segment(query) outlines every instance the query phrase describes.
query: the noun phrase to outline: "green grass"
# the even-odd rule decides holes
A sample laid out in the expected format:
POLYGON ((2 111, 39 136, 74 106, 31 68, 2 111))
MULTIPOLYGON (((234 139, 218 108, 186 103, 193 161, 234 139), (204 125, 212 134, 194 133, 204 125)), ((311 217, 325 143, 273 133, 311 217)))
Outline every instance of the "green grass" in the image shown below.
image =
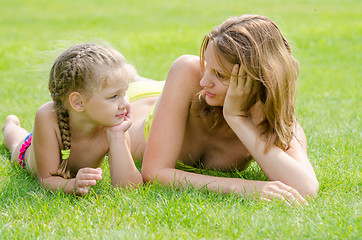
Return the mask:
MULTIPOLYGON (((319 196, 305 207, 290 208, 278 203, 253 202, 234 195, 223 195, 190 189, 180 191, 157 185, 146 185, 134 191, 119 190, 111 188, 107 162, 103 166, 105 173, 104 179, 95 186, 90 194, 83 198, 66 195, 60 192, 49 192, 41 188, 36 180, 25 171, 8 163, 9 154, 0 141, 0 238, 21 239, 37 238, 58 239, 86 238, 95 239, 328 239, 362 239, 361 201, 362 105, 361 71, 362 25, 361 13, 362 2, 358 0, 339 1, 335 0, 271 1, 232 0, 164 1, 159 0, 141 1, 84 1, 40 1, 0 0, 0 122, 9 114, 18 114, 24 127, 31 131, 36 108, 50 99, 47 89, 47 76, 51 63, 64 46, 81 41, 107 41, 119 49, 130 62, 135 65, 140 75, 159 80, 165 79, 170 65, 175 58, 183 54, 198 54, 202 36, 228 17, 248 13, 254 13, 266 15, 275 21, 292 44, 294 53, 301 66, 297 104, 298 118, 306 133, 309 143, 309 156, 320 183, 319 196)), ((249 179, 265 179, 260 169, 254 164, 251 169, 239 174, 249 179)), ((227 176, 240 176, 237 172, 227 176)))

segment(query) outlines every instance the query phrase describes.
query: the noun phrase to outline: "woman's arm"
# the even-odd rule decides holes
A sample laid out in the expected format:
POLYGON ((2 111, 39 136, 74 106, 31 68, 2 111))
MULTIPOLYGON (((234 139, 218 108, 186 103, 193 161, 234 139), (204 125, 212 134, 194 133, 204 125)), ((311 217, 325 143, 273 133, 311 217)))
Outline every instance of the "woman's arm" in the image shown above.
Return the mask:
MULTIPOLYGON (((224 116, 226 121, 244 145, 267 176, 272 181, 280 181, 289 186, 297 190, 301 195, 315 197, 318 190, 318 183, 313 169, 308 159, 306 145, 306 139, 303 130, 298 124, 296 127, 296 135, 292 141, 290 149, 286 152, 273 145, 267 153, 264 152, 266 144, 265 140, 261 138, 259 132, 254 124, 249 118, 244 116, 248 106, 243 105, 252 94, 252 80, 245 77, 239 77, 237 78, 231 77, 229 88, 225 101, 224 108, 224 116)), ((233 69, 233 74, 237 75, 238 68, 236 64, 233 69)), ((239 76, 247 76, 243 74, 239 72, 239 76)))
POLYGON ((294 190, 290 187, 280 182, 251 181, 238 178, 229 178, 209 176, 187 172, 175 169, 176 163, 178 159, 183 141, 187 118, 191 101, 200 88, 199 82, 202 76, 199 65, 199 58, 195 56, 182 56, 174 62, 170 69, 163 92, 156 108, 156 112, 144 156, 142 168, 142 175, 145 181, 152 181, 156 180, 164 184, 186 187, 190 185, 196 188, 206 188, 212 191, 227 193, 237 193, 246 196, 253 196, 264 199, 286 199, 295 200, 299 202, 304 202, 304 199, 294 190))
POLYGON ((202 76, 199 64, 199 58, 195 56, 185 55, 177 59, 172 65, 169 71, 163 91, 156 106, 156 112, 152 124, 143 159, 142 170, 142 175, 145 181, 151 181, 157 178, 160 181, 166 184, 178 181, 175 168, 183 142, 184 134, 191 100, 200 89, 199 82, 202 76))
POLYGON ((60 148, 57 133, 58 126, 56 113, 53 107, 53 103, 49 102, 40 107, 36 114, 35 119, 32 142, 36 163, 39 182, 44 187, 51 190, 62 190, 67 193, 74 193, 78 195, 86 195, 90 187, 96 184, 96 181, 101 179, 101 169, 83 168, 79 170, 76 178, 67 179, 57 176, 52 176, 52 174, 56 172, 60 163, 60 148))

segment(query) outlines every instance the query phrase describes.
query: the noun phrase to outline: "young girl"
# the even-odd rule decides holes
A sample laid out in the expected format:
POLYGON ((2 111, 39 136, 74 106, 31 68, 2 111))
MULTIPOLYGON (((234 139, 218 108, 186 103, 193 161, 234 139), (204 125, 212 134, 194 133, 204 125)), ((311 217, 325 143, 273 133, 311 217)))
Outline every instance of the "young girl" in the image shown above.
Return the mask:
POLYGON ((125 62, 124 57, 114 49, 93 44, 80 44, 69 48, 57 58, 50 72, 49 89, 53 101, 47 103, 40 107, 36 113, 33 132, 29 133, 20 126, 19 119, 13 115, 8 116, 2 128, 5 146, 13 153, 11 159, 37 176, 42 186, 51 190, 61 189, 68 193, 74 193, 81 196, 87 195, 90 187, 95 185, 102 177, 102 171, 100 167, 108 152, 112 186, 134 187, 142 183, 142 178, 133 161, 129 148, 129 136, 127 131, 131 125, 129 101, 125 94, 128 84, 137 76, 133 67, 125 62))
MULTIPOLYGON (((226 193, 235 193, 268 200, 275 199, 304 203, 306 197, 315 197, 318 190, 318 182, 307 155, 307 142, 302 128, 295 119, 294 104, 296 85, 298 74, 298 63, 292 56, 290 46, 277 27, 271 20, 263 16, 253 15, 246 15, 239 17, 232 17, 211 31, 203 40, 201 51, 201 58, 189 55, 178 58, 171 67, 162 92, 154 111, 150 110, 156 97, 140 99, 132 103, 134 123, 130 130, 134 157, 140 157, 144 152, 142 174, 145 181, 158 181, 164 184, 187 186, 191 184, 197 188, 206 186, 209 190, 226 193), (178 169, 181 162, 190 166, 199 166, 223 170, 235 169, 244 170, 253 158, 271 181, 256 181, 237 178, 228 178, 208 176, 178 169)), ((152 81, 143 83, 152 86, 152 81)))

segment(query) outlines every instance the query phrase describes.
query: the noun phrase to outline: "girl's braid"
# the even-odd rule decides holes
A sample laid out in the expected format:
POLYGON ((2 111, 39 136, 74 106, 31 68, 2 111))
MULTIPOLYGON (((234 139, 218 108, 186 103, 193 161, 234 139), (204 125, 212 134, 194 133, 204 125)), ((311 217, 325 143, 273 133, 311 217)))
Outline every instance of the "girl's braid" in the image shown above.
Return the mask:
MULTIPOLYGON (((49 80, 49 89, 56 110, 63 148, 63 150, 69 150, 71 147, 71 137, 69 123, 69 115, 66 106, 67 99, 70 93, 76 91, 87 94, 87 92, 101 86, 108 79, 106 76, 109 72, 121 70, 122 78, 125 81, 132 81, 136 73, 135 69, 130 65, 126 63, 124 57, 117 51, 109 47, 105 47, 92 43, 79 44, 69 48, 58 57, 52 67, 49 80)), ((68 165, 68 158, 62 158, 58 170, 52 175, 60 176, 66 178, 76 177, 71 175, 68 165)))
MULTIPOLYGON (((69 115, 67 110, 64 106, 68 92, 81 88, 78 90, 83 90, 85 74, 86 63, 85 63, 84 59, 87 55, 89 61, 92 56, 85 54, 91 52, 91 49, 95 50, 96 45, 82 44, 81 45, 77 45, 69 49, 59 56, 54 64, 50 75, 49 88, 56 112, 60 131, 63 150, 69 150, 71 147, 71 137, 69 123, 69 115)), ((60 176, 66 178, 72 178, 68 165, 68 158, 63 159, 63 156, 60 161, 60 165, 56 173, 52 174, 55 176, 60 176)))

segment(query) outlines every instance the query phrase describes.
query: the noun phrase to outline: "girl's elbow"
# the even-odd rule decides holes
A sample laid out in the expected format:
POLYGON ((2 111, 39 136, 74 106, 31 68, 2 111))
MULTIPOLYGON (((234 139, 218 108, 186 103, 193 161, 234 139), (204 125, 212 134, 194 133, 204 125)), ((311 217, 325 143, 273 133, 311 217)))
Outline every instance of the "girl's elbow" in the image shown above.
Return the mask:
POLYGON ((132 184, 134 187, 135 188, 139 187, 140 186, 144 183, 143 178, 140 172, 138 172, 137 176, 132 184))
POLYGON ((124 179, 111 179, 111 185, 116 188, 131 188, 135 189, 142 185, 143 183, 143 179, 139 171, 138 170, 132 175, 131 175, 124 179))
POLYGON ((139 179, 135 179, 135 180, 129 182, 127 186, 128 187, 135 189, 143 185, 143 180, 141 176, 140 177, 139 179))
POLYGON ((135 189, 139 187, 144 183, 143 180, 141 173, 137 170, 137 172, 130 181, 129 180, 128 186, 135 189))

